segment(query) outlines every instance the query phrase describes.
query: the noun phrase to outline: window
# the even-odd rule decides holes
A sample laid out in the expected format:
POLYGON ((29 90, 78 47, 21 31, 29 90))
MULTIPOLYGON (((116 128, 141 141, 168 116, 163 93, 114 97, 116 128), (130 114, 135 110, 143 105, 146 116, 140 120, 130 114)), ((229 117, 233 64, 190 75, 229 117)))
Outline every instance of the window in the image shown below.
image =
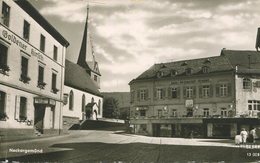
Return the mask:
POLYGON ((176 70, 172 70, 171 72, 171 76, 176 76, 178 74, 176 70))
MULTIPOLYGON (((2 117, 5 113, 6 112, 5 107, 6 97, 6 93, 1 91, 0 92, 0 116, 2 117)), ((0 119, 2 119, 1 117, 0 119)))
POLYGON ((187 108, 187 117, 192 117, 193 115, 193 109, 191 108, 187 108))
POLYGON ((28 62, 29 62, 28 58, 27 58, 23 56, 21 58, 21 73, 20 80, 25 83, 27 83, 31 80, 30 79, 28 76, 28 62))
POLYGON ((85 112, 85 95, 83 93, 82 98, 82 112, 85 112))
POLYGON ((209 109, 208 108, 204 108, 203 111, 203 115, 204 117, 208 117, 209 115, 209 109))
POLYGON ((146 116, 146 110, 140 110, 140 116, 146 116))
POLYGON ((145 100, 146 98, 146 91, 144 90, 140 90, 140 100, 145 100))
POLYGON ((208 98, 210 95, 210 89, 209 85, 206 85, 202 86, 202 95, 204 98, 208 98))
POLYGON ((205 73, 209 73, 209 67, 205 66, 203 67, 202 68, 202 72, 205 73))
POLYGON ((20 104, 19 119, 22 120, 26 120, 27 118, 27 98, 23 97, 20 97, 20 104))
POLYGON ((4 1, 2 4, 2 17, 0 18, 2 18, 1 22, 8 27, 9 27, 10 12, 10 8, 4 1))
POLYGON ((41 33, 40 40, 40 50, 44 52, 45 52, 45 35, 44 37, 41 33))
POLYGON ((97 81, 97 75, 94 75, 94 81, 97 81))
POLYGON ((24 21, 23 34, 23 38, 27 41, 29 41, 30 31, 30 25, 25 19, 24 21))
POLYGON ((222 117, 226 117, 227 116, 227 112, 226 108, 221 108, 221 115, 222 117))
POLYGON ((192 71, 192 69, 191 68, 187 68, 186 70, 185 68, 185 74, 187 75, 191 75, 192 71))
POLYGON ((227 84, 220 84, 220 96, 223 97, 227 96, 228 90, 227 91, 228 87, 227 89, 227 84))
POLYGON ((256 100, 248 100, 248 110, 253 110, 258 111, 256 110, 260 111, 260 101, 256 100))
POLYGON ((163 71, 159 71, 158 73, 157 71, 157 77, 159 78, 164 76, 164 72, 163 71))
POLYGON ((158 110, 158 117, 162 117, 162 110, 158 110))
POLYGON ((8 48, 5 46, 1 44, 0 45, 0 69, 2 69, 7 66, 7 60, 8 48))
POLYGON ((157 99, 162 99, 162 94, 163 90, 161 89, 157 89, 157 99))
POLYGON ((177 88, 171 88, 171 98, 177 98, 177 88))
POLYGON ((186 97, 188 98, 192 98, 193 94, 193 88, 191 87, 187 87, 186 90, 186 97))
POLYGON ((56 73, 52 73, 52 88, 51 86, 53 93, 57 94, 56 93, 58 92, 57 85, 56 86, 57 82, 57 74, 56 73))
POLYGON ((44 82, 44 67, 43 66, 39 66, 38 69, 38 85, 41 84, 45 83, 44 82))
POLYGON ((74 105, 74 96, 73 91, 70 91, 69 98, 69 110, 71 110, 72 112, 74 105))
POLYGON ((251 89, 251 80, 247 78, 244 78, 243 81, 243 89, 251 89))
POLYGON ((101 108, 101 100, 99 98, 98 103, 98 113, 100 116, 101 108))
POLYGON ((177 117, 177 110, 176 109, 172 109, 172 115, 173 117, 177 117))
POLYGON ((53 52, 53 58, 56 62, 57 60, 58 52, 58 48, 54 45, 53 52))

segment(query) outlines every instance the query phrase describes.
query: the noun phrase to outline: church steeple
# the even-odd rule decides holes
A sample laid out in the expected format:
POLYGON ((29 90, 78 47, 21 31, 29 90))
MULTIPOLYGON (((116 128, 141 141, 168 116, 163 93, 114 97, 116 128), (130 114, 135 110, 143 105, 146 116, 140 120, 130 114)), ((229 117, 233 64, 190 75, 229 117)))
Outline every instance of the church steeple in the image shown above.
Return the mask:
POLYGON ((89 12, 89 3, 87 6, 87 13, 85 25, 82 41, 78 59, 77 64, 84 68, 98 88, 100 88, 100 79, 101 75, 99 69, 98 63, 95 58, 94 51, 93 43, 90 35, 88 26, 89 12))
POLYGON ((90 73, 91 70, 88 64, 87 63, 86 59, 87 51, 88 35, 88 26, 89 10, 89 3, 87 6, 87 13, 85 25, 83 36, 82 42, 80 50, 78 59, 77 64, 86 69, 90 73))

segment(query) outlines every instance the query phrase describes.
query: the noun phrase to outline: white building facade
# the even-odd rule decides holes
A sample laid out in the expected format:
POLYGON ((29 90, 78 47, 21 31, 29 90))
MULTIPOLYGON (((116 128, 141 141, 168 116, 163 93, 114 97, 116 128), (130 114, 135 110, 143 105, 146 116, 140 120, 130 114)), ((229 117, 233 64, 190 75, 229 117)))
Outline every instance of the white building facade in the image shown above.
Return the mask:
POLYGON ((2 134, 9 134, 13 133, 18 134, 49 133, 58 133, 62 128, 62 122, 63 92, 65 57, 66 49, 69 45, 68 41, 49 24, 29 2, 20 0, 16 1, 8 0, 0 0, 1 17, 0 22, 0 109, 0 126, 2 134))

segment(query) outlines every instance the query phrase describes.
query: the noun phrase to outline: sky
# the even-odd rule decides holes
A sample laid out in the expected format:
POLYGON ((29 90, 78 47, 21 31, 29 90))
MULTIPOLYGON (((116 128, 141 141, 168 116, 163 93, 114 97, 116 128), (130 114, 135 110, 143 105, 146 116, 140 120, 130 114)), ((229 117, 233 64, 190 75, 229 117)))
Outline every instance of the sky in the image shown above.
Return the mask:
MULTIPOLYGON (((154 64, 159 63, 214 56, 220 55, 220 51, 224 48, 234 50, 255 50, 255 45, 257 30, 260 25, 260 0, 89 0, 90 9, 89 14, 89 30, 94 47, 95 54, 102 75, 101 80, 101 92, 116 92, 129 91, 129 87, 128 83, 154 64)), ((70 43, 66 58, 76 64, 81 43, 86 16, 87 0, 29 0, 40 12, 70 43)))

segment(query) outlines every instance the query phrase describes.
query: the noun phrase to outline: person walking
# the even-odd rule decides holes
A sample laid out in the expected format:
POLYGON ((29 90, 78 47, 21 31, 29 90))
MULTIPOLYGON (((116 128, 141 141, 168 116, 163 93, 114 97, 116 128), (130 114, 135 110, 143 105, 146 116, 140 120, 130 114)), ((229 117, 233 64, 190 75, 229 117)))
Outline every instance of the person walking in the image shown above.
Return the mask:
POLYGON ((246 130, 244 129, 246 128, 242 128, 240 134, 242 138, 242 143, 245 144, 247 139, 248 134, 246 130))
POLYGON ((256 135, 256 128, 252 128, 254 129, 250 130, 249 134, 249 138, 251 143, 255 143, 256 135))

